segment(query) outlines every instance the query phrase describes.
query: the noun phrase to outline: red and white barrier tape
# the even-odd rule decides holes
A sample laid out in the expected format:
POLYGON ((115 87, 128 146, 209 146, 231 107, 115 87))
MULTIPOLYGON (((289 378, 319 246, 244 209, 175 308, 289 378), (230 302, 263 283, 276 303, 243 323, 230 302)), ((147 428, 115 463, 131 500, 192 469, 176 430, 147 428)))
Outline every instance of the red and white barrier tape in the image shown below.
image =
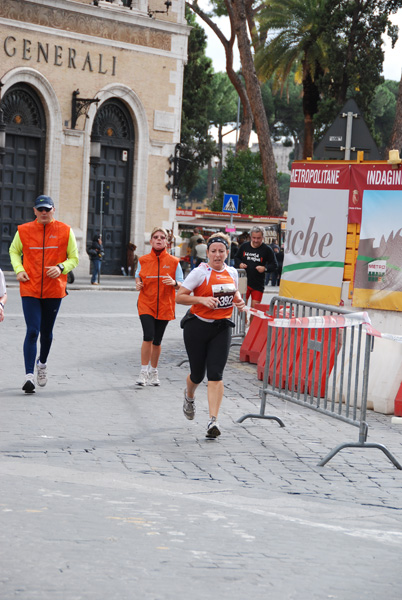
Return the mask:
POLYGON ((381 338, 390 340, 402 343, 402 335, 398 335, 385 333, 382 333, 375 329, 369 324, 365 324, 365 328, 368 334, 377 337, 381 337, 381 338))
POLYGON ((271 327, 286 328, 309 328, 313 329, 320 328, 340 328, 360 325, 363 324, 368 334, 373 336, 391 340, 402 343, 402 336, 392 334, 382 333, 372 327, 370 318, 367 312, 357 312, 344 315, 333 315, 304 317, 276 318, 266 314, 262 311, 246 306, 244 309, 247 313, 261 319, 268 320, 271 327))

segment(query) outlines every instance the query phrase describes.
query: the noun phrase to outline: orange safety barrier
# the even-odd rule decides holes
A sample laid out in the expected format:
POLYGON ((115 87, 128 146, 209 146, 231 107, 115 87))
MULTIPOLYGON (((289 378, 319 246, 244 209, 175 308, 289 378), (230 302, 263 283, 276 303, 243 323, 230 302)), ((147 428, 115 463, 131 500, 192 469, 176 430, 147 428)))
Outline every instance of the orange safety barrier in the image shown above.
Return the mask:
MULTIPOLYGON (((240 349, 240 361, 254 363, 252 364, 257 364, 261 353, 264 349, 264 356, 267 340, 268 322, 267 320, 254 317, 251 322, 248 330, 240 349)), ((269 305, 263 304, 257 304, 255 308, 264 312, 269 311, 269 305)))
MULTIPOLYGON (((336 354, 340 347, 341 336, 338 336, 338 343, 335 329, 308 329, 304 330, 296 329, 285 329, 280 328, 272 332, 268 383, 278 388, 304 393, 307 385, 307 393, 316 396, 324 396, 327 379, 332 371, 334 365, 336 354), (308 348, 309 339, 314 340, 317 345, 323 341, 321 352, 308 348), (322 365, 320 377, 320 360, 322 365)), ((257 375, 259 380, 263 380, 266 358, 266 343, 257 363, 257 375)))
POLYGON ((402 417, 402 382, 395 398, 394 411, 394 415, 397 416, 402 417))

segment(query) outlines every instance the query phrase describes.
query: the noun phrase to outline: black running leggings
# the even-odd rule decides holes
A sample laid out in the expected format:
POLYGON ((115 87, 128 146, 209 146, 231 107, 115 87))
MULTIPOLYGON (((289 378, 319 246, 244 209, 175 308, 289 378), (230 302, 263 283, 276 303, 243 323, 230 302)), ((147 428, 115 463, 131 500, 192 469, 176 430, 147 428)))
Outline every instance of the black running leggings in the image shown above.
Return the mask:
POLYGON ((167 320, 161 320, 157 319, 150 315, 145 314, 140 316, 140 320, 142 325, 143 331, 143 340, 147 342, 151 341, 156 346, 160 346, 162 341, 163 336, 167 325, 169 321, 167 320))
POLYGON ((184 324, 184 341, 190 364, 190 379, 194 384, 198 384, 202 382, 206 372, 208 381, 221 381, 223 377, 223 373, 228 357, 231 339, 231 328, 226 320, 221 321, 217 320, 212 323, 205 322, 195 317, 184 324))

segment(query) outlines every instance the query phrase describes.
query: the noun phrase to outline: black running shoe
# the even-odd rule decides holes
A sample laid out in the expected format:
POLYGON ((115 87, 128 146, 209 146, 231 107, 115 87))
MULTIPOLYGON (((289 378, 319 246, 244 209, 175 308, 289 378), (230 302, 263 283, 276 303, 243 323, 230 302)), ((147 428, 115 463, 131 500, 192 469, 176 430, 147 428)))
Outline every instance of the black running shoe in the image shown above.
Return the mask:
POLYGON ((26 394, 30 394, 35 393, 35 388, 34 379, 33 375, 27 375, 24 383, 22 389, 26 394))

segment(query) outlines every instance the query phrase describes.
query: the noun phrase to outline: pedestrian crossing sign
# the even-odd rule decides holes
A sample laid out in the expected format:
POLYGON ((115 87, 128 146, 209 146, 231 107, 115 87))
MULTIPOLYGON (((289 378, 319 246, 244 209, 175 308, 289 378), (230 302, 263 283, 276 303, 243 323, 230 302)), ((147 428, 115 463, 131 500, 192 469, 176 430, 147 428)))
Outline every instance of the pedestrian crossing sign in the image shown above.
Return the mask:
POLYGON ((239 195, 233 194, 224 193, 223 203, 223 207, 222 212, 234 213, 238 213, 239 199, 239 195))

